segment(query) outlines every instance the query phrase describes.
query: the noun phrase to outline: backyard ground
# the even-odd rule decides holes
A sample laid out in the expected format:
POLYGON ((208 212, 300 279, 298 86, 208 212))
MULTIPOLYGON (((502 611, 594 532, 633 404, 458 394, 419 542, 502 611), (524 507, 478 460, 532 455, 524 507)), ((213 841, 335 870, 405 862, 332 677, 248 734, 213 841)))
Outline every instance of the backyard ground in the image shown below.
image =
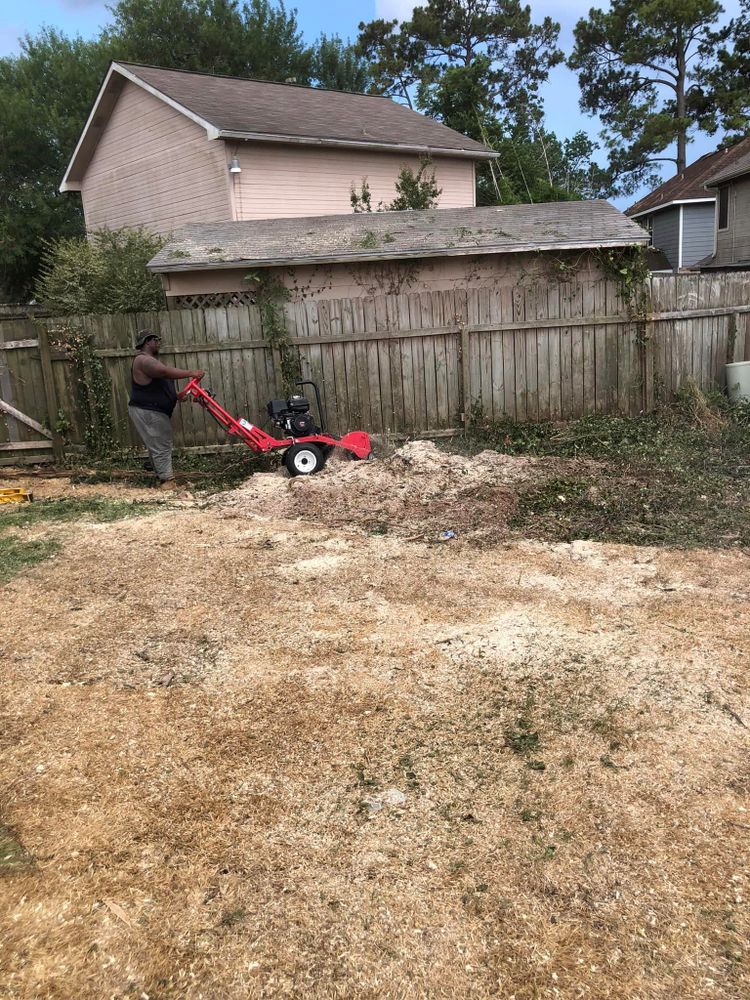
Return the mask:
POLYGON ((2 569, 0 652, 0 997, 66 998, 425 997, 527 998, 740 999, 749 996, 750 694, 750 576, 747 480, 723 473, 719 458, 701 472, 686 458, 621 467, 607 451, 623 429, 606 436, 599 427, 596 447, 556 450, 527 441, 526 455, 449 454, 417 442, 378 462, 340 465, 317 477, 291 482, 280 473, 258 473, 228 492, 203 491, 160 503, 147 488, 37 477, 32 486, 41 503, 0 515, 2 569), (671 483, 672 508, 637 491, 650 479, 655 498, 671 483))

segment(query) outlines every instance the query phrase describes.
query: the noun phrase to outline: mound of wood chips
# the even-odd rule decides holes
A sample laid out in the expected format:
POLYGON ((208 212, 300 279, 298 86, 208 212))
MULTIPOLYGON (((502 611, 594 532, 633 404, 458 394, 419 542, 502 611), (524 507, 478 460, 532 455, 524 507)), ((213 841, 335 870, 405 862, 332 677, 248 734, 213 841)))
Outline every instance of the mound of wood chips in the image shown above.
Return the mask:
POLYGON ((302 519, 330 526, 355 526, 372 532, 424 539, 438 538, 445 532, 453 532, 457 538, 469 537, 475 540, 496 540, 506 536, 508 520, 516 509, 518 485, 543 474, 543 460, 484 451, 473 457, 443 452, 430 441, 411 441, 383 460, 361 462, 331 459, 322 473, 307 477, 290 478, 282 472, 255 475, 240 488, 215 499, 225 515, 276 517, 302 519))

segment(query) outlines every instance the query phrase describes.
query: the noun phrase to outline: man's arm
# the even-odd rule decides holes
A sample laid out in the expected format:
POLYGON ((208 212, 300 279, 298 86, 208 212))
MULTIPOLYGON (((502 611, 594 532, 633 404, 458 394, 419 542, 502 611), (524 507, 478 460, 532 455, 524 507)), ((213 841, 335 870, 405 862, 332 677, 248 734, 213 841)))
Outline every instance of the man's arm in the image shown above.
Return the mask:
POLYGON ((163 363, 155 358, 148 356, 143 356, 138 359, 138 368, 142 373, 150 378, 165 378, 170 379, 193 378, 199 378, 205 374, 204 370, 189 370, 172 367, 163 363))

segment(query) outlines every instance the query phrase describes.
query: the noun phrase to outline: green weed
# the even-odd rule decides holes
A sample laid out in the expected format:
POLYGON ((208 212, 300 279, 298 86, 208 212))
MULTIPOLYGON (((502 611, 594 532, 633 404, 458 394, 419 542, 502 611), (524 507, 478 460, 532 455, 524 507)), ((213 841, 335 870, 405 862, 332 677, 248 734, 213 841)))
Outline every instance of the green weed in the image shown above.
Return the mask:
MULTIPOLYGON (((34 566, 52 557, 59 549, 58 543, 51 539, 36 540, 28 541, 20 539, 13 535, 2 533, 0 537, 0 584, 5 583, 23 570, 34 566)), ((0 828, 0 853, 3 849, 2 838, 2 828, 0 828)))

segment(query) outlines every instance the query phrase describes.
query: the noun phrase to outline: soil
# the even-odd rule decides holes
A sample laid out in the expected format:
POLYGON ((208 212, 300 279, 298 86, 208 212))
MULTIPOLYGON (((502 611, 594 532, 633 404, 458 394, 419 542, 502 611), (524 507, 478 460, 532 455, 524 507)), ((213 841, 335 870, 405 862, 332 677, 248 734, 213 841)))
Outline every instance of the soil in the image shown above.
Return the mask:
MULTIPOLYGON (((420 443, 380 463, 346 464, 308 480, 256 475, 240 490, 119 521, 34 525, 59 539, 60 553, 1 588, 0 819, 17 845, 0 883, 0 996, 72 998, 515 998, 738 999, 748 996, 748 919, 750 563, 742 551, 663 550, 578 542, 565 545, 503 539, 518 477, 552 475, 547 460, 443 457, 420 443), (446 528, 458 537, 437 543, 446 528)), ((110 485, 119 499, 137 492, 110 485)))
POLYGON ((274 516, 304 520, 332 527, 356 528, 413 539, 436 540, 445 531, 478 544, 497 541, 508 536, 508 521, 517 508, 519 484, 534 482, 539 483, 573 470, 578 474, 588 463, 571 460, 510 456, 486 450, 471 458, 441 451, 431 441, 411 441, 383 460, 362 462, 331 459, 320 475, 290 478, 276 472, 254 475, 240 489, 217 496, 214 503, 226 516, 239 517, 274 516))

